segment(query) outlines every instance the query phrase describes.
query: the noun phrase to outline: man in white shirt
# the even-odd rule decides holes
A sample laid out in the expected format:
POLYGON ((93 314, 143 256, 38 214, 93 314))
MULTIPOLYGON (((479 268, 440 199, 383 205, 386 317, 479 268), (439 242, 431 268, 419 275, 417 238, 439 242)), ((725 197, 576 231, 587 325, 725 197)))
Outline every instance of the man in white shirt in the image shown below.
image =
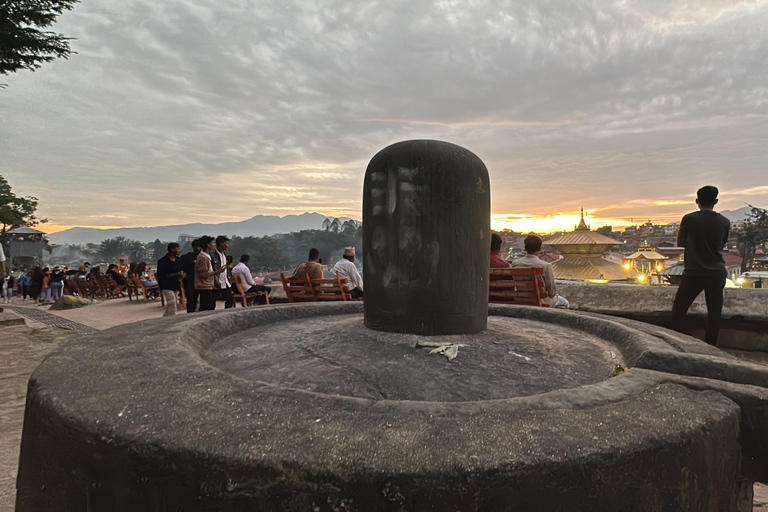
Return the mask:
POLYGON ((343 254, 343 258, 334 266, 333 270, 341 279, 347 279, 347 284, 352 298, 359 298, 363 297, 363 280, 357 268, 354 264, 355 256, 355 247, 346 247, 343 254))
MULTIPOLYGON (((234 307, 234 295, 232 289, 232 285, 225 270, 216 276, 214 283, 214 288, 217 292, 218 297, 223 298, 225 302, 225 309, 234 307)), ((228 237, 221 235, 215 239, 216 246, 209 254, 211 258, 212 267, 214 271, 218 271, 222 267, 227 267, 226 254, 230 244, 228 237)))
MULTIPOLYGON (((250 270, 247 264, 250 259, 249 254, 243 254, 240 258, 238 263, 232 270, 232 275, 238 277, 245 294, 249 293, 264 292, 268 295, 271 290, 269 287, 257 284, 253 278, 250 270)), ((266 299, 263 297, 259 297, 259 303, 266 303, 266 299)))
POLYGON ((557 295, 554 273, 550 264, 538 258, 541 251, 542 243, 542 239, 535 235, 528 235, 524 240, 526 255, 522 257, 512 260, 510 266, 513 268, 543 268, 545 285, 548 296, 542 301, 554 307, 569 307, 569 302, 565 299, 557 295))

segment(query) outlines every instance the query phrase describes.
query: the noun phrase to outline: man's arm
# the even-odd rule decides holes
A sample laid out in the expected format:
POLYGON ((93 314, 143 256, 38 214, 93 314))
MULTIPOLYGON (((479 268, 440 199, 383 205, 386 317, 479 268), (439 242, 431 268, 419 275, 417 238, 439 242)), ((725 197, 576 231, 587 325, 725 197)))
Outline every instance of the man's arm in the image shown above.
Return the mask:
POLYGON ((681 221, 677 236, 677 247, 685 247, 686 240, 687 234, 687 224, 686 219, 684 216, 681 221))
POLYGON ((554 298, 557 294, 554 273, 550 264, 545 267, 544 277, 545 283, 545 287, 549 298, 554 298))
POLYGON ((232 273, 240 276, 241 281, 245 282, 251 287, 256 285, 255 281, 252 276, 250 271, 247 266, 242 265, 238 265, 233 269, 232 273))

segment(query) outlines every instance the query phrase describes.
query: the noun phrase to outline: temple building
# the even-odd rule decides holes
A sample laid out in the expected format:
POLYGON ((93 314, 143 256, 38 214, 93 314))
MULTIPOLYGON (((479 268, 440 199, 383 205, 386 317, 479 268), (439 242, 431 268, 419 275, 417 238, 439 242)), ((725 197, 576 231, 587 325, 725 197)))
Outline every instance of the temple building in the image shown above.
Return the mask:
POLYGON ((626 269, 623 265, 607 260, 603 256, 610 248, 618 244, 616 240, 596 232, 591 231, 584 219, 584 213, 582 208, 580 222, 573 231, 544 242, 560 252, 564 257, 552 263, 552 267, 556 278, 602 283, 612 281, 641 281, 645 279, 644 275, 633 268, 626 269))

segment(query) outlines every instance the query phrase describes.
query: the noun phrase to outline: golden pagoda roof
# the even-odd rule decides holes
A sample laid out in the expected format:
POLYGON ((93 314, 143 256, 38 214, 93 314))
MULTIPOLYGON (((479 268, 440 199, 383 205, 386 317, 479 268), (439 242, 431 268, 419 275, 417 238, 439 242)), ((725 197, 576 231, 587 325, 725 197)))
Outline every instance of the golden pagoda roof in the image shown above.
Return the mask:
POLYGON ((562 235, 549 240, 545 241, 546 244, 551 246, 564 245, 607 245, 609 249, 611 246, 618 245, 619 242, 602 234, 584 229, 580 229, 573 232, 562 235))
POLYGON ((634 269, 627 269, 623 266, 612 262, 601 257, 567 257, 556 261, 551 264, 555 277, 559 279, 567 279, 587 281, 610 281, 633 280, 637 278, 641 273, 634 269))
POLYGON ((640 250, 630 255, 625 257, 625 259, 634 260, 638 259, 643 258, 650 260, 666 260, 669 258, 658 253, 654 250, 640 250))
POLYGON ((584 211, 582 207, 580 221, 573 232, 562 235, 548 240, 543 243, 552 246, 563 254, 571 252, 580 253, 588 253, 595 254, 605 252, 611 247, 619 243, 612 238, 590 230, 584 219, 584 211), (572 246, 584 246, 579 250, 571 250, 572 246))

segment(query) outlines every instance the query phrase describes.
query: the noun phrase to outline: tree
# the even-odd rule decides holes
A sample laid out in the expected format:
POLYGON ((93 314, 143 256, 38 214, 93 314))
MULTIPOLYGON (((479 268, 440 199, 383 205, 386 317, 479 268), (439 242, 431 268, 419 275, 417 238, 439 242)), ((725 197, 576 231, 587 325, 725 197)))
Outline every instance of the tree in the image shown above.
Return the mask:
POLYGON ((23 226, 34 226, 41 222, 46 222, 48 219, 38 219, 35 215, 38 205, 38 199, 34 197, 21 197, 14 194, 11 187, 7 181, 0 174, 0 223, 2 223, 2 228, 0 234, 4 235, 6 231, 23 226))
POLYGON ((99 247, 99 254, 100 258, 107 262, 113 262, 126 255, 128 251, 128 247, 132 240, 129 240, 124 237, 117 237, 108 239, 102 241, 99 247))
POLYGON ((323 222, 322 224, 322 228, 326 231, 329 231, 330 229, 331 224, 331 220, 330 218, 326 218, 323 222))
POLYGON ((157 238, 152 245, 152 260, 157 261, 168 253, 167 248, 167 244, 162 242, 157 238))
POLYGON ((34 70, 40 68, 43 62, 49 62, 61 57, 66 59, 72 53, 69 44, 70 38, 48 31, 40 30, 51 26, 63 11, 72 9, 77 0, 0 0, 0 74, 9 74, 23 69, 34 70))
POLYGON ((737 234, 737 248, 742 258, 741 271, 744 272, 751 268, 754 260, 755 252, 756 248, 764 244, 768 241, 768 210, 748 205, 752 210, 747 214, 744 226, 737 234))
POLYGON ((330 225, 330 229, 334 234, 338 234, 341 226, 341 220, 337 218, 333 218, 333 219, 330 225))
POLYGON ((605 236, 611 237, 612 233, 612 227, 611 225, 607 225, 596 229, 596 232, 605 236))

